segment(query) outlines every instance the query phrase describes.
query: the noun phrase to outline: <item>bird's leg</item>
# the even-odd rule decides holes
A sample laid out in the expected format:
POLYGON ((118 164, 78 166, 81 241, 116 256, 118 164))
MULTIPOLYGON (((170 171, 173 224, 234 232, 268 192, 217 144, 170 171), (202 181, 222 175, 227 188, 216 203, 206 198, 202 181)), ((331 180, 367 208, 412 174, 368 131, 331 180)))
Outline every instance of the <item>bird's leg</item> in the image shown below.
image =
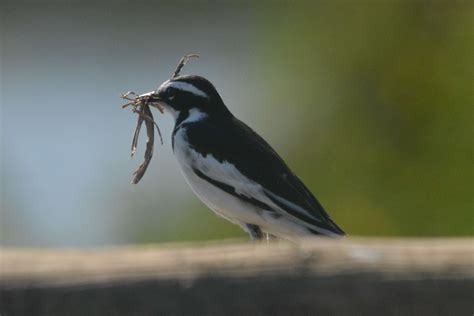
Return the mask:
POLYGON ((249 233, 251 240, 253 240, 254 241, 263 239, 263 234, 259 226, 251 224, 247 224, 245 225, 246 229, 245 230, 249 233))
POLYGON ((267 243, 277 239, 277 237, 276 236, 269 233, 265 233, 265 235, 267 243))

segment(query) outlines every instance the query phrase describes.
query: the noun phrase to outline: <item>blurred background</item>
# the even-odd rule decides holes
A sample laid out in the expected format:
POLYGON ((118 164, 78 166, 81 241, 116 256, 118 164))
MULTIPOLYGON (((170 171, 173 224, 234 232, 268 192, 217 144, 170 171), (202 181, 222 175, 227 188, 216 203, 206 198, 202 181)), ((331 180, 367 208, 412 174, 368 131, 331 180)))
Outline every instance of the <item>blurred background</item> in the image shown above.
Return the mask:
POLYGON ((473 152, 474 5, 472 1, 320 1, 294 2, 182 1, 170 2, 112 1, 102 5, 87 1, 40 1, 3 1, 0 5, 1 48, 0 197, 0 244, 4 246, 53 247, 78 247, 248 237, 239 228, 216 216, 198 200, 187 186, 172 155, 170 135, 173 125, 170 116, 154 115, 164 135, 165 146, 156 145, 154 156, 145 178, 137 185, 130 185, 132 173, 141 162, 143 150, 132 161, 129 148, 137 117, 128 110, 122 110, 120 95, 126 91, 147 92, 169 77, 180 57, 189 52, 200 52, 201 58, 188 63, 183 72, 202 75, 214 83, 230 110, 267 139, 314 193, 332 216, 349 235, 378 236, 462 236, 474 233, 473 152))

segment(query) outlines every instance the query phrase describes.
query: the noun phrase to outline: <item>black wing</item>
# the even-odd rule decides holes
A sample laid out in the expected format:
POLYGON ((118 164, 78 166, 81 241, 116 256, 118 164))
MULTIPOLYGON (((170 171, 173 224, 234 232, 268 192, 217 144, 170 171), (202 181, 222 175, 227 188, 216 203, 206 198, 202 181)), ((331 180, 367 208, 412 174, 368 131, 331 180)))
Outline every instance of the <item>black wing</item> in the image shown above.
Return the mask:
MULTIPOLYGON (((199 124, 190 124, 186 126, 188 131, 187 135, 190 143, 193 144, 195 150, 203 155, 212 154, 214 158, 220 161, 227 161, 232 164, 244 175, 250 179, 262 185, 265 194, 289 216, 295 221, 305 226, 313 233, 325 235, 344 235, 343 230, 331 219, 317 200, 301 181, 288 167, 280 157, 265 140, 245 124, 234 117, 223 119, 209 118, 199 124)), ((281 213, 281 209, 272 211, 281 213)))

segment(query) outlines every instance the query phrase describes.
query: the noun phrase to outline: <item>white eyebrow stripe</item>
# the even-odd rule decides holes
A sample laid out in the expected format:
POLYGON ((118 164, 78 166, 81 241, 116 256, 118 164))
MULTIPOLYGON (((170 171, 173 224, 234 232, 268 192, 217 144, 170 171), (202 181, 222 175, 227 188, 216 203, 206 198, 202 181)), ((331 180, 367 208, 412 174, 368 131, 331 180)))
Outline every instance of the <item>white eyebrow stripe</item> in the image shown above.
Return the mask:
POLYGON ((166 83, 165 81, 165 86, 174 88, 178 90, 188 92, 201 97, 208 98, 209 96, 204 92, 193 85, 189 83, 178 81, 167 81, 166 83))

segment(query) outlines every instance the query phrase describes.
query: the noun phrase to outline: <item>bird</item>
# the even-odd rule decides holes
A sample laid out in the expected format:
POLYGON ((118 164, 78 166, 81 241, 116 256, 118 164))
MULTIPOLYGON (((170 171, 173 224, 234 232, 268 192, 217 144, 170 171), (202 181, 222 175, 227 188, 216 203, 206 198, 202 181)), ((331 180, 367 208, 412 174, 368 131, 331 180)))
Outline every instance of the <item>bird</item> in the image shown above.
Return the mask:
POLYGON ((248 233, 252 240, 262 240, 275 237, 290 240, 298 240, 303 237, 314 236, 342 237, 346 234, 330 217, 316 198, 300 179, 295 175, 284 161, 277 153, 261 136, 231 113, 213 84, 204 77, 196 75, 179 75, 179 69, 172 78, 163 82, 156 90, 139 96, 147 99, 149 105, 156 107, 171 114, 175 123, 172 133, 172 149, 184 177, 194 193, 203 203, 218 215, 239 226, 248 233))

